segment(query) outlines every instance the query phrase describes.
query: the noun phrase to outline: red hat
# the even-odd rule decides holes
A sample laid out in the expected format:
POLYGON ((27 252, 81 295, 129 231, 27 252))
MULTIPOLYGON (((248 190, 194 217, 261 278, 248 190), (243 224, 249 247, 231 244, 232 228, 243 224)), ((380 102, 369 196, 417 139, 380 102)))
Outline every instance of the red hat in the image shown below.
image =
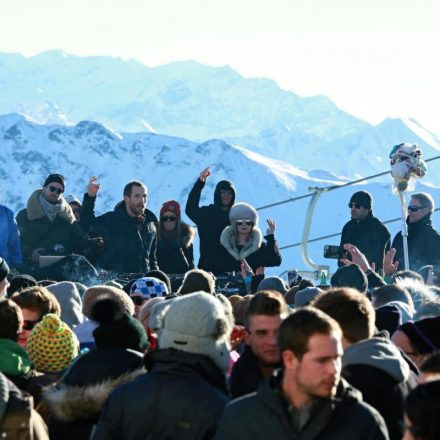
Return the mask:
POLYGON ((163 213, 168 211, 173 212, 180 220, 181 213, 180 206, 178 202, 174 200, 169 200, 164 203, 160 211, 160 217, 162 217, 163 213))

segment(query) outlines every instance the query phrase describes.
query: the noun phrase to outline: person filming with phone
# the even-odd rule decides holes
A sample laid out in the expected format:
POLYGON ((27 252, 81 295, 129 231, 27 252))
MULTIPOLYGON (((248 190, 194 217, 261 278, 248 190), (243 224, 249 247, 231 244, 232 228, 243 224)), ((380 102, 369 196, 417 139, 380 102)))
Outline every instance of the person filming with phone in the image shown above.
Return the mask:
MULTIPOLYGON (((357 191, 351 197, 348 205, 351 215, 351 220, 344 225, 342 232, 340 245, 341 247, 345 244, 351 244, 357 247, 366 257, 370 264, 374 263, 377 271, 382 273, 385 253, 390 247, 390 233, 384 224, 373 215, 372 211, 373 199, 370 193, 366 191, 357 191)), ((337 264, 342 267, 342 261, 337 264)))

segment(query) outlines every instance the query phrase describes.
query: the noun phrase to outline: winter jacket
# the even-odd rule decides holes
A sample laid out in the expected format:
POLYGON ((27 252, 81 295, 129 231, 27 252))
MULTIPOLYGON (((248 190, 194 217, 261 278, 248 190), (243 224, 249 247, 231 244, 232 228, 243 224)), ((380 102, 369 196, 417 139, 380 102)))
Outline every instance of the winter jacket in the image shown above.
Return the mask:
POLYGON ((336 397, 329 399, 320 399, 314 408, 309 420, 298 434, 293 427, 287 403, 281 391, 281 377, 278 373, 271 380, 260 385, 257 392, 235 400, 226 406, 216 435, 214 440, 265 440, 269 439, 284 440, 383 440, 388 439, 385 423, 379 413, 373 408, 361 401, 360 393, 341 381, 339 385, 336 397))
POLYGON ((273 234, 267 235, 263 238, 267 239, 267 243, 262 242, 262 236, 261 232, 258 228, 254 227, 251 232, 247 241, 243 247, 239 248, 236 243, 234 230, 234 226, 228 226, 223 231, 220 238, 220 243, 228 251, 228 257, 225 261, 225 268, 227 272, 236 271, 240 271, 241 266, 241 262, 244 258, 254 271, 260 266, 267 267, 280 266, 282 258, 279 251, 278 246, 273 234))
POLYGON ((228 271, 225 265, 229 259, 227 252, 220 243, 220 236, 225 227, 230 224, 229 215, 229 209, 223 211, 220 194, 220 189, 227 189, 231 190, 233 195, 231 205, 232 206, 235 200, 235 189, 229 181, 220 181, 217 185, 214 194, 214 204, 206 206, 199 207, 201 192, 206 184, 198 179, 189 194, 185 210, 188 217, 197 225, 200 242, 200 258, 198 264, 198 268, 218 274, 221 274, 228 271))
POLYGON ((81 208, 80 222, 79 223, 82 229, 86 232, 88 232, 92 224, 96 217, 95 214, 95 209, 96 197, 90 197, 86 192, 83 197, 81 208))
POLYGON ((402 356, 398 348, 388 339, 375 337, 354 344, 346 349, 342 358, 343 369, 342 374, 345 379, 362 393, 363 400, 375 408, 382 416, 386 422, 389 434, 391 440, 401 440, 404 431, 403 416, 403 408, 404 402, 410 391, 417 386, 417 376, 411 371, 409 366, 402 356))
POLYGON ((228 400, 224 375, 209 357, 171 349, 151 351, 147 356, 147 373, 141 376, 134 381, 115 390, 105 404, 94 436, 94 440, 113 439, 132 440, 136 439, 155 440, 176 439, 182 440, 211 439, 216 431, 221 413, 228 400))
MULTIPOLYGON (((370 263, 375 263, 377 272, 383 270, 383 264, 385 252, 390 248, 390 234, 386 226, 375 217, 370 212, 366 218, 359 221, 352 219, 344 225, 342 232, 340 245, 349 243, 357 247, 363 253, 364 253, 370 263)), ((339 266, 342 266, 342 262, 338 262, 339 266)))
MULTIPOLYGON (((408 229, 408 243, 409 265, 410 270, 417 270, 426 265, 436 265, 440 264, 440 235, 432 226, 430 215, 424 217, 415 223, 409 223, 407 219, 408 229)), ((399 261, 399 269, 404 269, 404 261, 403 244, 401 232, 398 232, 394 238, 392 245, 396 250, 395 261, 399 261)))
POLYGON ((157 240, 156 229, 153 223, 158 221, 156 217, 149 209, 144 211, 143 219, 135 218, 129 216, 126 210, 125 202, 123 201, 116 205, 114 211, 109 212, 97 217, 93 222, 89 230, 90 235, 94 237, 102 237, 104 240, 104 246, 100 257, 97 262, 97 266, 119 273, 144 273, 149 271, 158 269, 157 258, 156 260, 157 240))
POLYGON ((69 440, 84 439, 90 438, 93 429, 98 420, 102 406, 114 389, 118 386, 133 380, 145 371, 142 354, 133 350, 118 348, 101 349, 89 351, 77 360, 58 383, 45 389, 43 393, 43 402, 49 414, 49 430, 51 439, 69 440))
POLYGON ((5 206, 0 205, 0 257, 4 258, 10 267, 16 267, 21 265, 23 261, 22 256, 20 238, 16 221, 15 221, 13 212, 5 206))
POLYGON ((15 440, 27 439, 40 440, 48 440, 49 438, 46 425, 41 417, 33 408, 33 403, 31 397, 22 393, 18 388, 0 372, 0 438, 15 440))
POLYGON ((32 254, 35 249, 40 248, 44 249, 43 255, 68 255, 74 253, 81 253, 88 248, 93 249, 97 248, 95 242, 86 235, 75 220, 71 207, 62 198, 62 209, 53 222, 50 221, 42 207, 39 198, 42 190, 36 190, 29 199, 27 204, 27 208, 20 211, 17 216, 17 222, 21 237, 22 250, 25 261, 31 266, 35 265, 32 261, 32 254))
POLYGON ((156 222, 156 228, 158 232, 157 247, 157 260, 159 269, 168 274, 183 274, 194 268, 193 246, 193 242, 195 234, 194 230, 190 226, 183 222, 180 222, 180 233, 178 238, 169 238, 161 235, 160 230, 160 224, 156 222))

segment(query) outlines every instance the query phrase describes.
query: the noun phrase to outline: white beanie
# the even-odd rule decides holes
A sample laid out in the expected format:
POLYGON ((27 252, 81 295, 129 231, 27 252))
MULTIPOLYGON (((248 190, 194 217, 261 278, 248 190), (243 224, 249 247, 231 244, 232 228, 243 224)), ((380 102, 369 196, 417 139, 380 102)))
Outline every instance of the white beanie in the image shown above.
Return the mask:
POLYGON ((168 301, 162 302, 159 307, 155 306, 152 313, 156 315, 154 319, 158 321, 158 349, 172 348, 187 352, 209 356, 224 373, 228 370, 230 359, 230 336, 232 329, 231 324, 220 301, 212 295, 202 292, 196 292, 168 301))
POLYGON ((246 220, 252 220, 253 224, 256 225, 258 224, 258 214, 254 207, 249 204, 243 202, 239 202, 234 204, 231 208, 229 214, 229 218, 232 225, 237 219, 246 220))

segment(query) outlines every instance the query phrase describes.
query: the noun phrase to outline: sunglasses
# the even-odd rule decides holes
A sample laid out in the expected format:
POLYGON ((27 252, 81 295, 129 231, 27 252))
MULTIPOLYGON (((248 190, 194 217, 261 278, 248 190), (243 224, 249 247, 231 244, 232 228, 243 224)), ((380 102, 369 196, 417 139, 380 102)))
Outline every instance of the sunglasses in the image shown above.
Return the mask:
POLYGON ((177 220, 177 217, 175 216, 163 216, 161 219, 162 222, 169 222, 167 221, 173 222, 177 220))
POLYGON ((220 189, 220 194, 232 194, 232 191, 228 189, 220 189))
POLYGON ((408 211, 413 212, 417 212, 419 210, 426 208, 426 206, 408 206, 408 211))
POLYGON ((361 209, 362 207, 363 206, 357 203, 349 203, 348 206, 351 209, 353 207, 357 209, 361 209))
POLYGON ((31 320, 24 320, 23 323, 23 327, 22 325, 23 330, 27 330, 29 331, 33 329, 41 320, 41 319, 33 321, 31 320))
POLYGON ((246 224, 247 226, 251 226, 253 223, 253 221, 248 219, 244 220, 238 219, 240 220, 236 220, 236 225, 238 226, 242 226, 240 225, 246 224))
POLYGON ((55 192, 60 195, 61 194, 63 193, 63 190, 58 188, 51 185, 49 187, 49 191, 51 192, 55 192))
POLYGON ((134 304, 139 306, 143 304, 146 300, 146 298, 142 296, 136 295, 132 296, 130 296, 134 304))
POLYGON ((81 208, 74 208, 72 209, 73 213, 77 213, 77 214, 81 213, 81 208))

